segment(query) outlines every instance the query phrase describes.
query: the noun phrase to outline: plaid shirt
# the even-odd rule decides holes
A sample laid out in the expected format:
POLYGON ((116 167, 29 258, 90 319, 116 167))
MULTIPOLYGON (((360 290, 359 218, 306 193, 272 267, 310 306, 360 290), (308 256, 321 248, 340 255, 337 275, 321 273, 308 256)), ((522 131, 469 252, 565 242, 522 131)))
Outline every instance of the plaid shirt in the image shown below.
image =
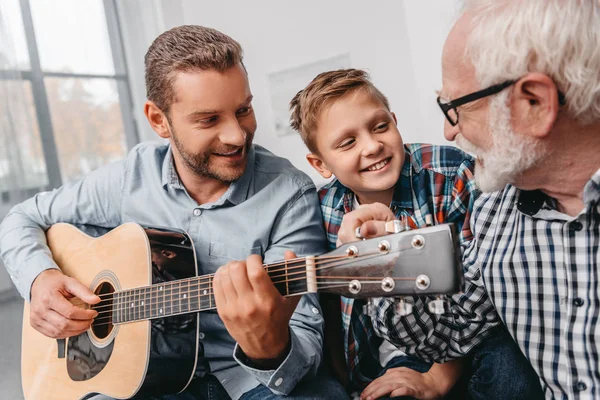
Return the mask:
MULTIPOLYGON (((469 225, 469 216, 474 202, 479 193, 475 185, 473 176, 474 162, 470 156, 453 147, 422 144, 405 145, 405 160, 399 180, 395 187, 391 207, 397 218, 407 222, 411 228, 426 227, 426 218, 429 214, 435 223, 455 222, 460 230, 461 244, 465 247, 472 237, 469 225)), ((374 332, 370 318, 362 313, 363 300, 355 300, 342 297, 341 302, 344 349, 351 382, 359 388, 374 379, 381 368, 378 357, 380 338, 374 332)), ((336 248, 337 236, 344 214, 352 211, 354 193, 335 179, 319 191, 322 213, 330 249, 336 248)))
POLYGON ((373 320, 377 332, 403 349, 436 361, 462 356, 483 340, 485 333, 504 322, 510 332, 539 375, 547 398, 600 398, 600 281, 600 169, 585 186, 583 199, 586 207, 577 217, 570 217, 556 210, 556 202, 540 191, 521 191, 509 185, 502 191, 481 196, 474 207, 472 227, 475 240, 465 254, 466 286, 464 294, 453 296, 451 312, 437 317, 418 306, 410 317, 394 320, 390 302, 383 300, 376 305, 378 316, 373 320))

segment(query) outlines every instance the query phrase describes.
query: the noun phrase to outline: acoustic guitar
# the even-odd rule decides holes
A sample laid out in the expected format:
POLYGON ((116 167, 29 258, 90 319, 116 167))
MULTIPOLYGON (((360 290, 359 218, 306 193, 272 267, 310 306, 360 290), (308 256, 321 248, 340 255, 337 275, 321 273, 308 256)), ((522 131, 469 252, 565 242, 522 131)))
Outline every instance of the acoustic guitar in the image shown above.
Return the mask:
MULTIPOLYGON (((55 261, 64 273, 87 286, 102 299, 100 303, 90 306, 77 299, 71 299, 72 303, 97 310, 98 315, 88 330, 80 335, 58 340, 45 337, 29 325, 29 304, 25 301, 22 342, 22 382, 25 399, 81 399, 97 393, 120 399, 183 391, 192 380, 198 362, 199 324, 200 312, 216 309, 212 286, 213 275, 199 275, 192 241, 184 231, 144 227, 128 222, 97 238, 90 237, 75 227, 67 224, 55 224, 47 232, 47 240, 55 261)), ((324 254, 263 265, 275 286, 284 297, 307 293, 328 292, 354 298, 387 297, 453 294, 463 289, 463 277, 456 231, 452 224, 442 224, 348 244, 324 254)))

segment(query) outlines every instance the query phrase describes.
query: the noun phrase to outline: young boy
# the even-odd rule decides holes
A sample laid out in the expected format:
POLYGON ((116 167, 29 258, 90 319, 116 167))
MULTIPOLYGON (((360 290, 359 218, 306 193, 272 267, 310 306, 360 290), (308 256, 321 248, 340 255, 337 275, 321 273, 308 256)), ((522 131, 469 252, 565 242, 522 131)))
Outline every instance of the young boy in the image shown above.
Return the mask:
MULTIPOLYGON (((336 248, 337 235, 343 216, 360 205, 378 202, 389 206, 397 217, 413 229, 425 226, 429 223, 454 222, 459 228, 461 245, 463 249, 472 238, 469 223, 470 212, 478 193, 473 176, 474 159, 454 147, 423 144, 404 145, 386 97, 371 83, 367 73, 360 70, 348 69, 321 73, 291 101, 291 125, 301 136, 311 153, 307 155, 308 162, 325 178, 336 178, 320 190, 321 206, 330 249, 336 248)), ((408 395, 419 398, 437 398, 447 395, 462 374, 461 360, 440 364, 432 364, 414 356, 409 356, 374 334, 370 318, 362 313, 362 301, 341 297, 341 307, 343 340, 335 340, 341 330, 331 322, 339 319, 340 312, 331 314, 331 304, 324 305, 326 328, 326 349, 334 353, 332 346, 343 343, 350 390, 361 390, 361 400, 408 395)), ((485 347, 487 362, 478 361, 475 374, 469 383, 469 392, 473 397, 502 398, 530 398, 539 384, 535 375, 521 385, 498 378, 500 370, 526 375, 530 367, 508 335, 500 332, 485 347)))

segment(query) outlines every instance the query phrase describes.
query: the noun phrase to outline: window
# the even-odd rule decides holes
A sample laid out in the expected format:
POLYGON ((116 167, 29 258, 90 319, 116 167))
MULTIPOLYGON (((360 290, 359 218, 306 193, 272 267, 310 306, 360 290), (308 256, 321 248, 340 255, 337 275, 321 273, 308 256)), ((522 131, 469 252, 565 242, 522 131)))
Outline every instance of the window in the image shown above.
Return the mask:
POLYGON ((0 7, 0 53, 0 163, 0 203, 14 203, 38 191, 56 187, 80 179, 91 171, 107 163, 123 158, 127 152, 138 140, 131 109, 131 99, 116 9, 115 0, 2 0, 0 7))

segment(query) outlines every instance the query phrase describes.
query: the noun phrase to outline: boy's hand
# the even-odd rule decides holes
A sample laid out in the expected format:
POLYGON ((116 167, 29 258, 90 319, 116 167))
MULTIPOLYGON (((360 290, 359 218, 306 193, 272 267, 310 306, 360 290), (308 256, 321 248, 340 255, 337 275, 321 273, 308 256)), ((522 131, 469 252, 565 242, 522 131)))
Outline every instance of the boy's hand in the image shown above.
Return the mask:
POLYGON ((422 400, 425 399, 441 399, 446 393, 446 385, 441 383, 429 372, 421 373, 405 367, 387 369, 385 374, 372 382, 361 392, 360 400, 374 400, 384 396, 388 396, 392 398, 399 396, 407 396, 422 400))
MULTIPOLYGON (((289 351, 290 342, 289 329, 289 322, 301 297, 284 298, 276 289, 264 268, 260 256, 252 255, 245 261, 232 262, 220 267, 214 275, 213 286, 217 312, 231 336, 235 339, 247 357, 257 364, 264 364, 266 369, 274 369, 282 362, 289 351)), ((292 251, 286 251, 285 259, 291 259, 296 257, 292 251)))
POLYGON ((393 213, 388 206, 380 203, 372 203, 374 204, 361 205, 355 210, 344 215, 338 234, 337 246, 362 239, 356 236, 356 228, 360 228, 360 233, 363 238, 368 238, 380 236, 388 234, 385 228, 385 222, 396 219, 393 213))

